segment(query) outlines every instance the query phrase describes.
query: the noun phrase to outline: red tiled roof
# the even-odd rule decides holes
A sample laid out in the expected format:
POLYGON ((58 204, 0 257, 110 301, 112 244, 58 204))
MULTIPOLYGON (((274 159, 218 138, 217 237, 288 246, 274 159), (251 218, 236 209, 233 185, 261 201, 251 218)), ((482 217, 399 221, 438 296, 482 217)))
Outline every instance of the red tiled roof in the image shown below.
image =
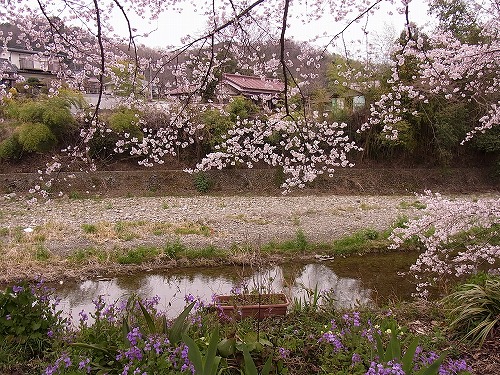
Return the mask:
POLYGON ((253 91, 265 93, 277 93, 282 92, 284 88, 284 84, 278 80, 263 79, 259 77, 255 76, 248 76, 236 74, 224 74, 223 78, 225 82, 232 85, 241 90, 246 91, 253 91))

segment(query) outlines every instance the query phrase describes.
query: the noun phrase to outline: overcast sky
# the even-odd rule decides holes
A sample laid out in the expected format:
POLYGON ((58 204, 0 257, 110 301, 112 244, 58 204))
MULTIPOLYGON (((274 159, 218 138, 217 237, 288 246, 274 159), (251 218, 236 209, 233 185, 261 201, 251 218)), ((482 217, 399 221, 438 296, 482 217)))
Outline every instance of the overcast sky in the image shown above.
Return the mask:
MULTIPOLYGON (((164 48, 168 46, 180 46, 182 37, 188 35, 195 36, 200 34, 206 24, 204 18, 187 5, 186 10, 180 14, 176 12, 166 13, 161 16, 159 20, 147 25, 143 20, 135 23, 140 33, 152 31, 147 38, 141 38, 137 41, 148 46, 164 48)), ((369 39, 372 44, 378 38, 383 38, 386 34, 394 33, 396 37, 403 30, 405 22, 404 16, 396 12, 392 15, 388 15, 389 7, 385 7, 377 11, 375 15, 369 17, 369 39)), ((302 41, 307 41, 324 31, 330 36, 335 34, 343 28, 346 23, 333 23, 330 17, 304 25, 295 19, 293 13, 290 18, 290 26, 287 30, 287 37, 302 41)), ((427 14, 427 6, 425 0, 413 0, 410 4, 410 20, 421 26, 430 20, 427 14)), ((365 40, 362 28, 365 18, 363 22, 351 25, 345 37, 355 41, 360 40, 365 40)), ((317 45, 327 42, 330 38, 326 37, 318 40, 317 45)), ((125 30, 124 25, 116 28, 125 30)))

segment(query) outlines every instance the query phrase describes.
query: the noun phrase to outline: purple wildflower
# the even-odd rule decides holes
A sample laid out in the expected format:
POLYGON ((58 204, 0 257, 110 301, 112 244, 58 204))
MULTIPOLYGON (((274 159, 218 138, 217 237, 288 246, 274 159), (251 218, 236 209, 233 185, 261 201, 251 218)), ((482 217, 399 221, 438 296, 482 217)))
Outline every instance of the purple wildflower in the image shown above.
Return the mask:
POLYGON ((25 289, 21 286, 18 286, 16 285, 12 287, 13 294, 14 293, 16 294, 21 292, 25 289))
POLYGON ((320 339, 319 338, 318 342, 323 342, 321 341, 327 342, 333 345, 334 349, 335 353, 336 352, 340 351, 343 347, 343 345, 339 337, 335 334, 330 331, 325 333, 324 333, 320 339))
POLYGON ((88 314, 83 310, 79 312, 79 316, 80 324, 84 325, 82 324, 88 320, 88 314))
POLYGON ((290 350, 286 349, 282 347, 281 347, 278 349, 280 357, 283 359, 288 358, 290 354, 290 350))
POLYGON ((361 356, 357 353, 353 353, 352 358, 351 360, 353 365, 357 363, 361 362, 361 356))
POLYGON ((142 337, 142 335, 138 327, 134 327, 127 335, 127 339, 129 340, 130 344, 134 346, 137 345, 138 339, 139 341, 142 337))

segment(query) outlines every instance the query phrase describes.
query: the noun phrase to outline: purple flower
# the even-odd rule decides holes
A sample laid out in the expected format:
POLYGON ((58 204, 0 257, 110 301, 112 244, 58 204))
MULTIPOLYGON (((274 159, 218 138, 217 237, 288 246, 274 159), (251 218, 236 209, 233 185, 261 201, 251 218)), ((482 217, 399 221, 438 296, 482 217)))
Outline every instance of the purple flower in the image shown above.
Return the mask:
POLYGON ((80 320, 80 324, 84 324, 88 319, 88 317, 87 313, 83 310, 79 312, 80 320))
POLYGON ((290 354, 290 350, 288 350, 282 347, 280 347, 278 351, 279 351, 279 354, 282 359, 288 358, 290 354))
POLYGON ((5 316, 6 320, 11 320, 12 318, 10 314, 8 314, 5 316))
POLYGON ((143 353, 142 353, 141 349, 134 345, 135 346, 131 346, 128 350, 123 353, 125 358, 126 358, 130 361, 132 361, 136 359, 140 361, 143 357, 143 353))
POLYGON ((88 358, 85 359, 79 362, 79 364, 78 369, 81 370, 85 369, 87 373, 90 373, 91 369, 89 365, 90 361, 90 359, 88 358))
POLYGON ((323 341, 332 344, 334 348, 335 353, 336 352, 340 351, 343 347, 343 345, 339 337, 335 334, 330 331, 325 333, 324 333, 320 339, 319 338, 318 342, 322 342, 323 341))
POLYGON ((47 336, 50 338, 52 338, 54 336, 54 332, 51 330, 50 330, 47 332, 47 336))
POLYGON ((18 293, 22 292, 25 289, 21 286, 18 286, 16 285, 12 287, 12 291, 17 294, 18 293))
POLYGON ((137 345, 138 339, 139 341, 142 337, 142 335, 138 327, 134 327, 127 335, 127 339, 129 340, 130 344, 134 346, 137 345))
POLYGON ((351 360, 353 365, 357 363, 361 362, 361 356, 357 353, 353 353, 352 358, 351 360))

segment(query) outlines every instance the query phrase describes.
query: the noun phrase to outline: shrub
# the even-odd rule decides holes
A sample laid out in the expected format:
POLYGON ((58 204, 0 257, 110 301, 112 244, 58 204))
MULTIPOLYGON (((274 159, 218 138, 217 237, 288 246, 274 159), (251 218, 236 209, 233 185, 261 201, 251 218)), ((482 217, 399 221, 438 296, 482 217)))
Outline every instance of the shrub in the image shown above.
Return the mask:
POLYGON ((56 303, 50 300, 50 291, 40 283, 33 285, 26 283, 9 287, 4 292, 0 292, 0 336, 8 348, 15 349, 20 351, 20 356, 25 356, 29 358, 37 356, 52 345, 51 337, 57 330, 62 327, 66 320, 61 318, 61 312, 56 310, 56 303))
POLYGON ((18 136, 14 134, 0 143, 0 160, 6 160, 19 159, 22 153, 23 146, 19 143, 18 136))
POLYGON ((128 133, 131 138, 135 137, 142 140, 143 134, 139 125, 138 112, 132 109, 120 108, 113 112, 108 118, 109 127, 116 133, 128 133))
POLYGON ((500 326, 500 277, 487 277, 485 280, 477 279, 459 286, 456 291, 445 297, 443 301, 447 309, 449 322, 449 330, 459 337, 463 340, 469 340, 473 344, 479 343, 480 347, 489 335, 493 332, 496 327, 500 326))
POLYGON ((201 172, 194 175, 194 185, 197 191, 201 193, 207 193, 210 189, 212 185, 212 182, 206 173, 201 172))
POLYGON ((23 123, 19 129, 19 141, 25 151, 32 152, 45 152, 51 149, 57 142, 56 138, 48 126, 44 124, 40 123, 23 123))
POLYGON ((75 121, 71 112, 71 104, 72 102, 70 98, 57 96, 52 98, 37 100, 33 100, 20 104, 19 109, 15 117, 24 122, 41 123, 49 127, 58 140, 59 139, 70 132, 71 128, 75 121))

